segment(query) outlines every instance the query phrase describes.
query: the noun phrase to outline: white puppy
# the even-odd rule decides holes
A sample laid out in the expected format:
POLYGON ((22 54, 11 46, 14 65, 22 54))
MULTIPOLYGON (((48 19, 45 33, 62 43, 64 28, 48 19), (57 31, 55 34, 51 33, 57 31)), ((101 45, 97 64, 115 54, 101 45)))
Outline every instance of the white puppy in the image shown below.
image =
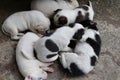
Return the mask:
POLYGON ((3 24, 2 27, 3 32, 9 35, 10 37, 11 35, 11 39, 17 40, 18 39, 22 36, 25 34, 21 33, 27 30, 34 31, 32 32, 38 33, 42 33, 47 30, 49 29, 50 23, 49 19, 48 18, 44 16, 44 14, 39 11, 38 11, 32 10, 34 11, 27 11, 19 12, 15 13, 7 18, 3 24))
POLYGON ((39 39, 35 44, 35 48, 37 55, 37 56, 40 61, 47 62, 55 61, 58 57, 58 51, 60 51, 67 47, 67 46, 72 38, 76 32, 82 29, 84 29, 82 25, 77 23, 72 26, 73 27, 68 26, 64 26, 60 28, 57 29, 53 34, 49 36, 45 36, 39 39))
POLYGON ((47 17, 51 17, 55 10, 60 9, 73 9, 79 6, 79 5, 77 1, 78 0, 33 0, 32 5, 31 3, 31 8, 37 10, 39 10, 44 13, 47 17))
POLYGON ((35 34, 30 32, 28 33, 27 33, 22 37, 18 43, 16 50, 16 59, 19 70, 21 73, 25 78, 25 80, 43 80, 47 78, 47 73, 44 71, 48 71, 52 72, 53 71, 52 68, 47 67, 52 63, 44 63, 37 60, 34 55, 33 51, 33 47, 34 43, 40 38, 35 34))
POLYGON ((92 7, 92 3, 90 1, 88 5, 84 5, 76 8, 72 10, 65 10, 59 9, 57 10, 55 16, 54 14, 53 21, 54 25, 59 26, 68 25, 72 23, 76 23, 74 22, 80 23, 81 21, 88 20, 93 20, 94 15, 94 11, 92 7))

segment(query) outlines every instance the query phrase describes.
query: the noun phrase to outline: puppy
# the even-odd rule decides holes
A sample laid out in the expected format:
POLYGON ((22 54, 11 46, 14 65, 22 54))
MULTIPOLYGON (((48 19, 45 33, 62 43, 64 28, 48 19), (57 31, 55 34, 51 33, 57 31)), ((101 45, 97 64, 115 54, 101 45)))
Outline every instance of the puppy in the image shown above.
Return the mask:
POLYGON ((78 38, 79 41, 70 40, 72 41, 70 42, 69 47, 72 48, 74 53, 68 53, 70 52, 66 53, 65 52, 61 53, 61 55, 60 59, 62 66, 66 69, 68 69, 71 74, 75 76, 83 75, 88 73, 92 70, 93 70, 94 67, 98 59, 101 47, 101 40, 99 32, 96 26, 96 23, 92 21, 88 20, 83 22, 82 23, 85 28, 85 30, 83 36, 80 38, 78 38))
POLYGON ((34 50, 33 47, 34 44, 39 38, 36 34, 29 32, 27 33, 22 37, 18 43, 16 50, 16 59, 18 67, 20 72, 25 78, 25 80, 43 80, 47 78, 47 73, 45 71, 53 72, 53 69, 48 67, 48 66, 52 64, 50 63, 44 63, 37 60, 34 55, 33 50, 34 50))
POLYGON ((90 57, 86 54, 82 53, 78 55, 78 54, 71 52, 62 52, 60 55, 59 59, 64 69, 68 70, 72 76, 78 76, 86 74, 90 72, 93 68, 93 66, 91 66, 90 57))
POLYGON ((27 30, 33 31, 33 32, 37 33, 41 33, 41 34, 45 32, 45 31, 49 29, 50 23, 49 19, 48 18, 44 16, 44 14, 38 11, 34 11, 36 10, 32 11, 28 11, 20 12, 15 13, 7 18, 3 24, 2 27, 2 31, 8 35, 11 36, 11 39, 16 40, 21 39, 19 38, 25 34, 21 33, 27 30))
POLYGON ((72 38, 76 32, 82 29, 84 29, 82 25, 77 23, 75 25, 71 26, 64 26, 60 28, 57 29, 54 33, 49 36, 45 36, 39 39, 35 44, 35 50, 37 54, 38 59, 41 61, 46 62, 50 62, 55 61, 58 57, 58 51, 60 51, 64 49, 66 46, 67 48, 67 46, 72 38))
POLYGON ((32 5, 31 3, 31 8, 37 10, 38 10, 44 13, 45 15, 46 16, 50 18, 53 14, 55 10, 60 9, 73 9, 79 6, 78 2, 76 1, 78 0, 33 0, 32 5))
MULTIPOLYGON (((99 55, 101 47, 101 41, 100 34, 98 30, 96 25, 98 24, 92 21, 88 20, 87 21, 83 21, 82 23, 85 28, 85 30, 84 34, 78 43, 78 46, 81 46, 79 45, 83 46, 81 45, 82 42, 86 42, 93 50, 94 54, 98 57, 99 57, 99 55)), ((81 49, 83 49, 78 47, 79 51, 81 49)), ((77 50, 77 44, 76 46, 76 50, 75 51, 77 50)))
POLYGON ((72 10, 65 10, 59 9, 55 11, 56 13, 53 18, 53 21, 54 25, 58 27, 59 26, 68 25, 72 23, 79 23, 85 20, 93 20, 94 15, 94 11, 92 7, 92 3, 90 1, 88 5, 84 5, 76 8, 72 10))

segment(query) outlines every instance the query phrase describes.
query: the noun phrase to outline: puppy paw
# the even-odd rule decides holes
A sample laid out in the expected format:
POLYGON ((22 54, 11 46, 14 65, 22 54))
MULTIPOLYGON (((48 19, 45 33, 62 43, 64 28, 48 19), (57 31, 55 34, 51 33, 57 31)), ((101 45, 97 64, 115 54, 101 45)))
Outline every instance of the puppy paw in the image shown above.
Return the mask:
POLYGON ((54 69, 50 67, 49 66, 47 71, 53 73, 54 71, 54 69))

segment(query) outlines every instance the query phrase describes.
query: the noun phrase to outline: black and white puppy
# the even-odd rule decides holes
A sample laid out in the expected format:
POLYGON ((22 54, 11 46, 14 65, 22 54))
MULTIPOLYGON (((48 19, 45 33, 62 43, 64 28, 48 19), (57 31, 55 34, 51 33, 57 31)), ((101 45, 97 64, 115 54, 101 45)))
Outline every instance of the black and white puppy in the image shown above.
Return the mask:
POLYGON ((89 20, 82 22, 82 23, 85 28, 84 34, 83 35, 81 39, 80 37, 78 42, 72 41, 71 42, 69 45, 69 47, 73 48, 74 53, 69 53, 68 51, 67 55, 65 52, 61 53, 61 55, 60 60, 64 68, 68 69, 71 74, 77 76, 89 73, 92 69, 93 70, 94 67, 96 62, 97 62, 99 55, 101 47, 101 40, 98 29, 97 30, 96 24, 95 22, 89 20))
POLYGON ((69 26, 64 26, 60 28, 57 29, 53 34, 49 36, 45 36, 39 39, 35 44, 35 48, 37 55, 38 59, 41 61, 46 62, 50 62, 55 61, 58 57, 58 51, 60 51, 67 47, 67 46, 70 42, 70 41, 76 32, 82 29, 84 29, 82 25, 77 23, 71 27, 69 26))
POLYGON ((65 25, 69 25, 69 24, 77 22, 78 23, 82 22, 80 21, 89 20, 93 20, 94 15, 94 11, 92 5, 93 4, 89 1, 88 5, 83 5, 72 10, 67 10, 63 9, 65 10, 60 9, 56 10, 56 13, 53 18, 54 25, 58 27, 65 25))
POLYGON ((60 9, 73 9, 79 6, 78 1, 76 0, 33 0, 32 5, 31 3, 31 8, 37 10, 38 10, 44 13, 46 15, 44 16, 51 17, 52 16, 55 10, 60 9))

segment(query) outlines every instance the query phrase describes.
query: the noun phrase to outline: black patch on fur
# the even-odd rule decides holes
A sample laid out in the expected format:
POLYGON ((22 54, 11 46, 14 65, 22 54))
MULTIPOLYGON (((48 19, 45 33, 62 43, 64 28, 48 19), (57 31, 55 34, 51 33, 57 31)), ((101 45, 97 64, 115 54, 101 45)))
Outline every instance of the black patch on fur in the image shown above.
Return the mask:
POLYGON ((90 2, 88 0, 87 5, 90 6, 90 2))
POLYGON ((80 40, 81 39, 83 34, 84 34, 84 29, 80 29, 74 34, 73 38, 77 40, 80 40))
POLYGON ((58 54, 49 54, 51 55, 47 55, 46 58, 51 58, 57 55, 58 54))
POLYGON ((95 64, 97 60, 98 59, 94 56, 92 56, 91 59, 91 66, 95 66, 95 64))
POLYGON ((83 26, 89 28, 87 29, 92 29, 98 31, 97 26, 96 28, 97 23, 90 20, 86 20, 81 22, 80 22, 83 26))
POLYGON ((68 46, 69 47, 73 49, 75 49, 75 47, 77 43, 78 42, 74 40, 70 40, 70 42, 68 46))
POLYGON ((63 9, 58 9, 54 11, 54 15, 55 14, 62 10, 63 9))
POLYGON ((34 49, 33 48, 33 53, 35 58, 38 59, 36 50, 34 49))
POLYGON ((52 52, 56 52, 60 50, 59 49, 58 47, 52 40, 48 39, 47 41, 46 39, 45 45, 48 50, 52 52))
POLYGON ((99 56, 100 50, 100 45, 94 40, 90 38, 89 37, 86 41, 93 49, 97 56, 99 56))
POLYGON ((73 28, 75 25, 75 23, 71 23, 70 22, 69 27, 73 28))
POLYGON ((89 10, 88 6, 83 5, 82 7, 81 5, 81 8, 87 11, 89 10))
POLYGON ((78 14, 75 21, 77 23, 79 23, 84 20, 84 16, 82 15, 81 11, 78 11, 78 14))
POLYGON ((80 69, 78 67, 75 63, 71 63, 70 67, 71 73, 72 75, 77 76, 84 75, 84 72, 80 69))
POLYGON ((48 31, 50 32, 46 31, 47 32, 43 35, 46 36, 50 36, 56 31, 48 31))
POLYGON ((101 39, 99 35, 97 34, 96 33, 95 38, 96 40, 99 45, 101 46, 101 39))
POLYGON ((66 17, 64 16, 60 16, 58 20, 60 26, 61 25, 65 25, 68 21, 66 17))

